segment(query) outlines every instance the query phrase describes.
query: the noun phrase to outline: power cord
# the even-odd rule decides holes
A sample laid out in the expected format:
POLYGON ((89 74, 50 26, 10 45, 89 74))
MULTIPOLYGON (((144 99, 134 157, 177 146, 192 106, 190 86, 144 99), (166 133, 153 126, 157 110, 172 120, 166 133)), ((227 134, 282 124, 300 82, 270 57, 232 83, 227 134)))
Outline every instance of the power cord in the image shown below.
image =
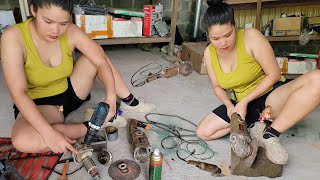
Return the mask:
POLYGON ((148 76, 156 74, 160 74, 160 73, 162 70, 162 65, 157 63, 150 63, 142 67, 132 75, 131 80, 131 85, 134 87, 139 87, 145 84, 148 77, 148 76), (141 77, 136 77, 139 76, 141 77))
MULTIPOLYGON (((186 159, 190 157, 201 160, 205 160, 209 159, 214 156, 214 152, 210 147, 209 148, 207 143, 196 136, 195 130, 177 126, 178 125, 173 125, 157 122, 150 120, 150 116, 159 116, 175 118, 186 123, 187 123, 195 128, 196 128, 197 125, 190 121, 180 116, 157 113, 149 113, 144 116, 147 122, 147 123, 152 125, 169 133, 169 135, 161 140, 161 144, 162 148, 167 149, 176 149, 176 153, 178 158, 186 162, 187 160, 186 159), (170 140, 170 139, 176 142, 176 145, 169 147, 164 145, 166 141, 170 140), (183 158, 182 154, 184 153, 186 154, 183 158), (179 142, 175 141, 176 138, 179 142), (199 148, 195 148, 196 145, 199 148), (190 147, 193 146, 193 148, 190 147), (189 139, 192 138, 194 139, 189 139), (207 154, 209 155, 204 155, 207 154)), ((175 122, 177 122, 176 119, 175 122)))

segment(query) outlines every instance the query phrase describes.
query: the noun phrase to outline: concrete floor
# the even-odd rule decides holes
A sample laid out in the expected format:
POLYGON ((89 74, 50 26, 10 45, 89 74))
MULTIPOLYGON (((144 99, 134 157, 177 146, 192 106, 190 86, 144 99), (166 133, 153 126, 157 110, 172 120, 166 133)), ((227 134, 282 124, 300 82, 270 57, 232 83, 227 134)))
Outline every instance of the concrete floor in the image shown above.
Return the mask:
MULTIPOLYGON (((196 124, 209 112, 220 104, 212 90, 207 76, 198 74, 194 71, 191 75, 184 77, 179 75, 169 79, 160 79, 151 82, 140 87, 132 87, 130 83, 130 78, 139 68, 152 62, 161 64, 167 66, 168 62, 162 58, 159 53, 154 53, 146 52, 132 46, 106 46, 107 53, 112 61, 119 69, 133 94, 157 105, 156 112, 180 116, 196 124)), ((319 154, 320 150, 320 109, 318 108, 301 122, 282 135, 281 143, 287 148, 290 156, 289 162, 284 168, 282 177, 276 179, 320 179, 320 158, 319 154)), ((194 166, 186 164, 177 157, 175 150, 169 150, 161 148, 160 142, 166 134, 160 131, 148 131, 147 135, 153 148, 160 148, 168 163, 163 163, 162 179, 167 180, 213 179, 210 173, 202 171, 194 166)), ((1 70, 0 89, 0 97, 1 101, 0 108, 0 137, 10 137, 11 128, 14 122, 13 117, 12 103, 4 83, 3 76, 1 70)), ((217 140, 206 142, 214 153, 212 158, 203 161, 215 164, 223 169, 230 165, 230 150, 228 136, 217 140)), ((133 160, 131 152, 132 148, 128 140, 127 128, 121 128, 119 131, 119 139, 114 142, 108 142, 108 149, 113 155, 113 162, 122 159, 128 159, 133 160)), ((81 122, 84 118, 84 110, 89 107, 93 107, 99 102, 104 100, 104 90, 100 83, 97 81, 92 91, 92 99, 67 117, 67 122, 81 122)), ((179 119, 164 117, 154 117, 152 120, 183 127, 193 128, 190 124, 179 121, 179 119)), ((96 153, 94 159, 101 175, 102 179, 110 179, 108 172, 109 166, 100 165, 95 159, 96 153)), ((68 179, 91 179, 84 169, 81 170, 69 176, 68 179)), ((137 179, 147 179, 148 175, 148 165, 140 162, 141 173, 137 179)), ((126 113, 122 115, 126 118, 134 118, 138 120, 145 121, 144 114, 140 113, 126 113)), ((226 176, 219 179, 269 179, 265 177, 251 178, 236 176, 226 176)), ((77 168, 77 165, 71 163, 70 172, 77 168)), ((57 179, 59 176, 53 173, 49 179, 57 179)), ((59 165, 55 168, 59 171, 63 165, 59 165)), ((69 153, 63 156, 69 156, 69 153)))

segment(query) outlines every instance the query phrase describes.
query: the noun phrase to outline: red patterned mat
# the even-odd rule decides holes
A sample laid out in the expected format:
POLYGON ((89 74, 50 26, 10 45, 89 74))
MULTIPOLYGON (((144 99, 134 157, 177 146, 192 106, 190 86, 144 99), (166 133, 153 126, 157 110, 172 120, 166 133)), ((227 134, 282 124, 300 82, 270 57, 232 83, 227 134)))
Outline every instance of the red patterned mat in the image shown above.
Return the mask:
POLYGON ((0 158, 2 158, 6 157, 9 159, 9 163, 15 167, 21 176, 28 180, 43 179, 48 179, 53 170, 44 169, 42 166, 52 169, 56 166, 62 154, 52 153, 54 152, 36 153, 23 153, 18 151, 12 146, 11 139, 9 138, 0 138, 0 158))

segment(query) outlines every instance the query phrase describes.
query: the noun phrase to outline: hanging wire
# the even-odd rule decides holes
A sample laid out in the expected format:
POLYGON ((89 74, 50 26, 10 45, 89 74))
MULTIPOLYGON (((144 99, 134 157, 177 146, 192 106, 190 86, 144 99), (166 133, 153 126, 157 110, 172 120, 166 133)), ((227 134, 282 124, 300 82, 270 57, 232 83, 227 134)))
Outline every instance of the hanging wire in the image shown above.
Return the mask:
MULTIPOLYGON (((176 154, 181 161, 186 161, 186 159, 192 157, 196 159, 205 160, 209 159, 214 156, 214 151, 209 147, 207 143, 196 136, 195 129, 197 125, 190 121, 180 116, 157 113, 149 113, 145 115, 147 123, 160 129, 166 132, 166 136, 161 140, 161 144, 162 148, 167 149, 176 150, 176 154), (174 122, 180 124, 178 125, 174 125, 152 121, 149 116, 157 116, 162 119, 165 117, 175 118, 174 122), (175 144, 169 146, 167 141, 175 142, 175 144), (192 128, 186 128, 189 124, 192 128)), ((160 131, 155 130, 153 130, 158 133, 160 131)))

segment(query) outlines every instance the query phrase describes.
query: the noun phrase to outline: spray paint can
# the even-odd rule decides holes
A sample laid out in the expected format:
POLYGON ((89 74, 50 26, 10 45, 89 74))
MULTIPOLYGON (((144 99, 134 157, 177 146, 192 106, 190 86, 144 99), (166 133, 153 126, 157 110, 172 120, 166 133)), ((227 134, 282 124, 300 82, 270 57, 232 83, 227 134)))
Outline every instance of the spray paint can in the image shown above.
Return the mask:
POLYGON ((159 149, 155 149, 153 153, 151 154, 150 158, 149 175, 149 180, 161 180, 162 165, 163 157, 163 156, 159 149))

